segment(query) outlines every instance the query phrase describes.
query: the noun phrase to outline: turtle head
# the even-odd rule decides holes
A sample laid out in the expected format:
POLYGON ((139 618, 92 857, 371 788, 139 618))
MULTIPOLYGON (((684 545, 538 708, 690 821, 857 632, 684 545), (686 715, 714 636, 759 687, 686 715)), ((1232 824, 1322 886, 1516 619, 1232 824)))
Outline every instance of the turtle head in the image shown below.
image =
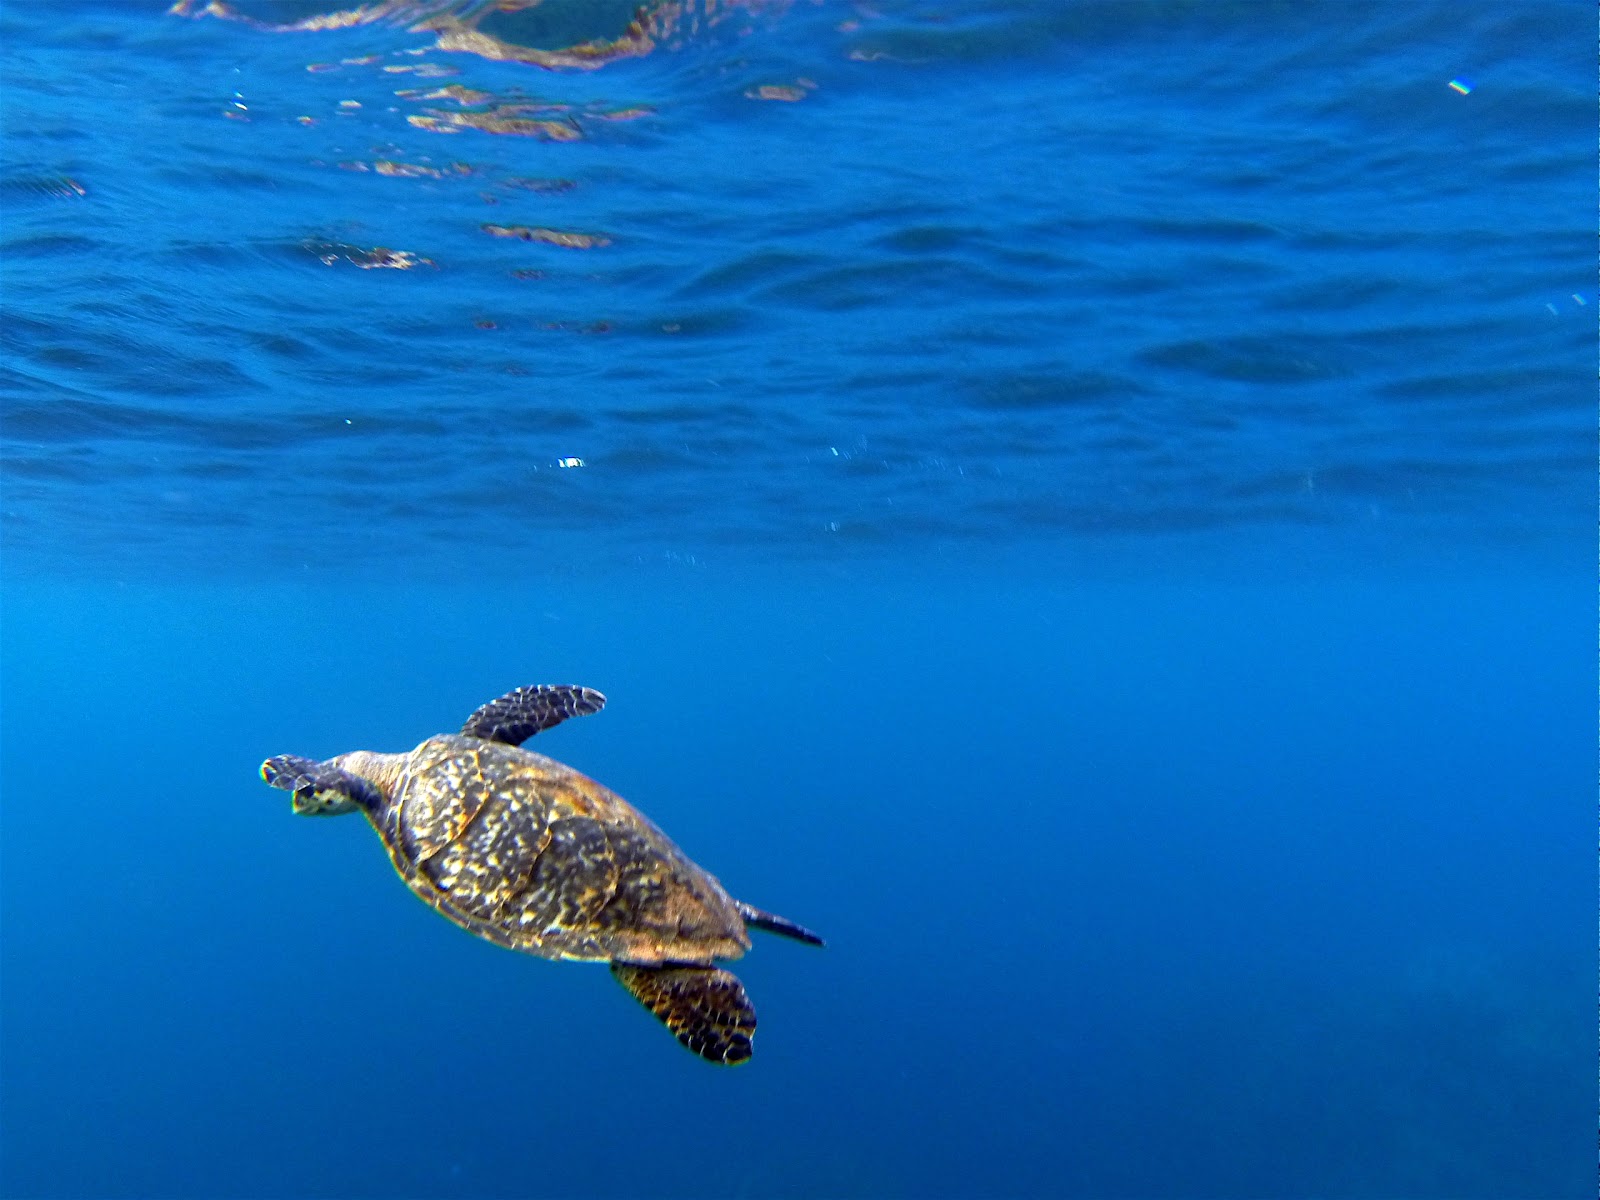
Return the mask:
POLYGON ((292 810, 298 815, 333 816, 353 812, 373 812, 384 803, 385 760, 394 756, 355 752, 322 762, 290 755, 275 756, 262 763, 260 775, 269 785, 292 793, 292 810), (376 780, 362 771, 378 767, 376 780))

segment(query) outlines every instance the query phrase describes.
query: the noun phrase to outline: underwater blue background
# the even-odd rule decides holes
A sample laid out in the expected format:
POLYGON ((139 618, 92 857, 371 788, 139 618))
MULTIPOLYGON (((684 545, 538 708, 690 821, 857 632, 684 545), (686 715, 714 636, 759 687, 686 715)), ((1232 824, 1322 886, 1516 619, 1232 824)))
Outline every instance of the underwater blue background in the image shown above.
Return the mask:
POLYGON ((1593 9, 1579 4, 1047 2, 660 6, 560 1, 507 12, 485 3, 199 5, 7 2, 0 9, 0 346, 0 1192, 9 1197, 721 1196, 1548 1197, 1592 1194, 1595 407, 1593 9), (599 968, 518 957, 462 934, 409 895, 361 820, 303 821, 254 775, 266 754, 405 749, 516 684, 593 685, 609 705, 534 742, 631 798, 737 895, 823 932, 824 951, 764 936, 738 968, 762 1018, 752 1064, 717 1070, 687 1054, 599 968))

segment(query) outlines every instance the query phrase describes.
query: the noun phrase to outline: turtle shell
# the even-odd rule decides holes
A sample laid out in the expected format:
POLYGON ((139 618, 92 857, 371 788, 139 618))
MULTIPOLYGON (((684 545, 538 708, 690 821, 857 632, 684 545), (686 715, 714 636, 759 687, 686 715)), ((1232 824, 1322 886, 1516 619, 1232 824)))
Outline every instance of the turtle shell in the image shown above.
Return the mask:
POLYGON ((615 793, 567 765, 515 746, 463 736, 443 735, 428 739, 402 759, 397 782, 371 816, 397 870, 417 895, 461 926, 497 944, 548 958, 694 964, 740 957, 751 944, 737 907, 716 879, 692 862, 662 831, 615 793))

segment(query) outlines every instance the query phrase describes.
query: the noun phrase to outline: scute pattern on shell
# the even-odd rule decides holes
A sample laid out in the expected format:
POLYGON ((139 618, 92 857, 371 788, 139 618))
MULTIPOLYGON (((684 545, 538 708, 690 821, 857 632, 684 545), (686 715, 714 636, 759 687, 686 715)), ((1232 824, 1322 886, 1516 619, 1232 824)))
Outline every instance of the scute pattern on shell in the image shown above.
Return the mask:
POLYGON ((440 891, 449 894, 455 905, 480 920, 498 921, 505 906, 527 886, 538 860, 551 841, 549 817, 552 806, 541 794, 538 773, 508 770, 474 745, 444 745, 445 739, 434 739, 415 750, 398 799, 398 838, 407 859, 440 891))
POLYGON ((467 929, 501 945, 550 958, 695 963, 740 956, 750 944, 737 908, 715 879, 691 862, 661 831, 614 793, 567 766, 518 747, 445 734, 426 741, 409 755, 389 809, 373 816, 397 870, 420 897, 467 929))
POLYGON ((551 830, 550 853, 541 857, 527 891, 517 898, 523 922, 531 916, 546 917, 551 927, 577 930, 595 925, 601 913, 615 896, 618 874, 617 858, 603 825, 591 818, 578 816, 556 821, 551 830))

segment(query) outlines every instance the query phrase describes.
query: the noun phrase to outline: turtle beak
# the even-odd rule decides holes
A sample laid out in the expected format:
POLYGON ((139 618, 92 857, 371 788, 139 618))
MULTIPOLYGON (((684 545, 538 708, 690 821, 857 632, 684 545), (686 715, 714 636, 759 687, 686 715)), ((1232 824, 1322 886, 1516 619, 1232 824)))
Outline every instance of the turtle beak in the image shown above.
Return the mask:
POLYGON ((331 789, 319 789, 307 786, 292 792, 292 810, 296 815, 317 816, 335 816, 358 811, 358 806, 347 794, 331 789))

